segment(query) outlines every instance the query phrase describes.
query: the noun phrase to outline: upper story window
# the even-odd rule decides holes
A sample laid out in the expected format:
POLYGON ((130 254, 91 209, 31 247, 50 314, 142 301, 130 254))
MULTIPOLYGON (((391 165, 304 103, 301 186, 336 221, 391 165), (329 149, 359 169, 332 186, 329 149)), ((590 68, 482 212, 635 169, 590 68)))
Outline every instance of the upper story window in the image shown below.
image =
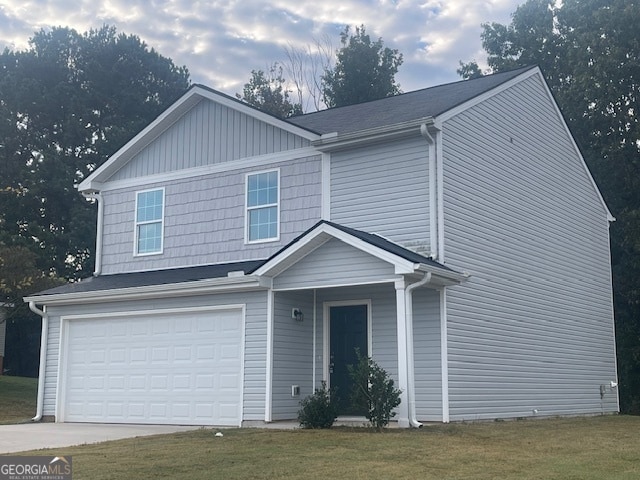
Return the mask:
POLYGON ((247 207, 246 216, 246 237, 248 242, 255 242, 275 240, 279 239, 279 170, 270 171, 247 175, 246 202, 247 207))
POLYGON ((136 193, 136 200, 135 255, 145 255, 162 253, 163 243, 164 201, 164 189, 155 189, 136 193))

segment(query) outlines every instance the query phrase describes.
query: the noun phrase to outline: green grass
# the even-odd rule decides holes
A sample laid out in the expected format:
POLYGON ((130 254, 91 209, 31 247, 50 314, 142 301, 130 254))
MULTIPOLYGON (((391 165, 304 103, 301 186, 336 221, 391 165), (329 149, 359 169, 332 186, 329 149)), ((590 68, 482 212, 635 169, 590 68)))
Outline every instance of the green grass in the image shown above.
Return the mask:
POLYGON ((37 387, 38 380, 33 378, 18 377, 10 376, 0 376, 0 424, 19 423, 27 421, 35 415, 36 409, 37 387))
POLYGON ((278 431, 259 429, 223 429, 224 437, 214 437, 215 430, 205 429, 169 435, 138 438, 46 451, 53 455, 73 455, 74 480, 135 478, 142 479, 177 478, 194 479, 354 479, 570 479, 640 479, 640 417, 622 416, 597 417, 427 426, 419 430, 387 430, 379 434, 366 429, 350 429, 278 431))

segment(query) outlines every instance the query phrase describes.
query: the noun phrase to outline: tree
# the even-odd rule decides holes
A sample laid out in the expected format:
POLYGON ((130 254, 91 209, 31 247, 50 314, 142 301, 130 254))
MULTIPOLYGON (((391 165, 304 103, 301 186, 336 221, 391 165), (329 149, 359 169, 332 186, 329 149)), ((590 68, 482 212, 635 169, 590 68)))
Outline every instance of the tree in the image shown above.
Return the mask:
POLYGON ((28 50, 14 52, 6 49, 0 56, 0 244, 25 247, 36 254, 36 265, 41 271, 71 279, 86 275, 92 266, 95 235, 95 208, 77 194, 73 184, 81 181, 189 87, 189 71, 150 49, 136 36, 117 34, 115 28, 105 26, 82 34, 68 28, 55 28, 49 32, 41 31, 32 36, 28 50))
MULTIPOLYGON (((637 1, 621 0, 565 0, 558 4, 550 0, 528 0, 515 11, 510 25, 483 24, 482 40, 491 72, 498 72, 526 65, 539 64, 553 92, 616 221, 610 226, 621 409, 625 412, 640 413, 640 290, 637 280, 640 276, 640 125, 637 114, 640 110, 640 31, 636 28, 640 23, 640 6, 637 1)), ((471 70, 471 64, 461 64, 471 70)))
POLYGON ((364 25, 355 28, 355 34, 351 35, 349 27, 345 28, 341 35, 341 47, 336 54, 337 59, 335 67, 326 69, 322 77, 323 100, 328 107, 336 107, 354 104, 379 99, 400 93, 400 88, 395 79, 395 75, 403 61, 403 56, 398 50, 385 47, 381 38, 373 42, 366 32, 364 25))
POLYGON ((286 87, 286 81, 283 77, 283 68, 276 62, 269 69, 267 74, 262 70, 252 70, 251 75, 251 79, 244 86, 242 95, 236 94, 237 98, 263 111, 271 114, 279 118, 286 118, 296 114, 302 114, 302 106, 298 103, 292 103, 289 98, 290 92, 286 87))
POLYGON ((287 59, 285 69, 295 88, 299 103, 304 111, 308 111, 311 105, 316 112, 327 106, 323 104, 322 81, 322 73, 327 70, 333 68, 335 53, 331 40, 327 35, 319 39, 315 39, 313 44, 309 44, 304 47, 295 47, 291 45, 285 48, 287 59))
POLYGON ((37 376, 39 361, 39 341, 41 330, 40 318, 31 312, 28 307, 21 299, 25 296, 61 284, 63 280, 42 272, 36 265, 36 254, 24 247, 12 247, 0 246, 0 308, 4 312, 0 323, 6 323, 6 347, 5 356, 7 360, 4 365, 10 374, 25 376, 37 376))

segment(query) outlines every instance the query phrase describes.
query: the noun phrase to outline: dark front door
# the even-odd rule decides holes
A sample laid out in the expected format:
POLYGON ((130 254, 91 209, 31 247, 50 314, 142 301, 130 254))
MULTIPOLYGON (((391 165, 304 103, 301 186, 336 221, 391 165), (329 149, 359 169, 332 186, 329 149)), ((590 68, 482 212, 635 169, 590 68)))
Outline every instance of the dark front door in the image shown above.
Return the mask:
POLYGON ((330 307, 330 386, 336 389, 339 405, 339 415, 364 415, 365 412, 355 411, 351 408, 350 401, 352 382, 349 374, 348 365, 355 365, 357 361, 356 351, 358 350, 362 356, 368 356, 367 321, 368 317, 367 305, 350 305, 346 306, 336 306, 330 307))

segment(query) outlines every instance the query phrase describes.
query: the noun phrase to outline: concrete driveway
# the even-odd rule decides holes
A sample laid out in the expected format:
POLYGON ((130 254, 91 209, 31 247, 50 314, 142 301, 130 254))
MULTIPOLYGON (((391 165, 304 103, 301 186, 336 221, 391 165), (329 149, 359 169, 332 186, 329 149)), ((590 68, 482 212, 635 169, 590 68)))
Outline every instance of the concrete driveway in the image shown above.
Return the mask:
POLYGON ((96 443, 110 440, 171 433, 197 429, 200 427, 192 426, 147 425, 113 424, 63 423, 28 423, 30 424, 7 425, 0 425, 0 454, 2 454, 47 448, 55 448, 96 443))

